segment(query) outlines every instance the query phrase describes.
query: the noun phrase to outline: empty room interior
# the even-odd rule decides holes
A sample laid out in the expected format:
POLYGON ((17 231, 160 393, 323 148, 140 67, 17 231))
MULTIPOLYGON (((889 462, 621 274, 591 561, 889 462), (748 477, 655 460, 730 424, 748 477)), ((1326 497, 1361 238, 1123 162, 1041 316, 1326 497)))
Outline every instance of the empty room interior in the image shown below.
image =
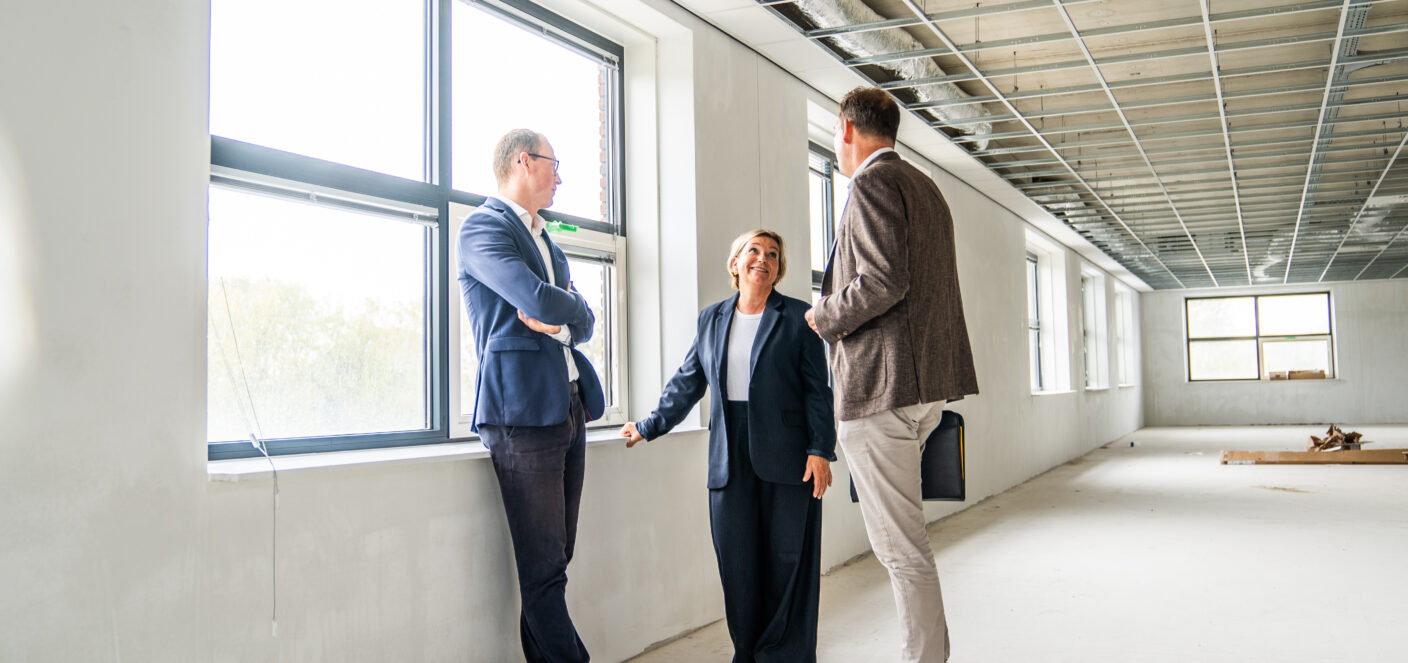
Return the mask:
MULTIPOLYGON (((954 662, 1408 661, 1400 629, 1408 604, 1408 90, 1407 0, 151 0, 1 3, 0 10, 0 661, 525 661, 516 542, 475 405, 490 393, 477 310, 466 310, 462 224, 503 196, 494 147, 513 128, 538 131, 554 150, 515 163, 561 180, 538 220, 591 315, 590 340, 566 348, 600 378, 601 410, 587 414, 582 490, 565 604, 593 661, 734 661, 711 523, 710 401, 702 399, 669 433, 628 448, 622 427, 647 419, 695 346, 701 310, 736 293, 729 252, 739 234, 765 228, 785 240, 775 292, 814 305, 855 222, 840 102, 855 87, 880 87, 900 108, 895 152, 939 189, 951 215, 953 255, 906 252, 906 265, 955 264, 978 391, 944 406, 960 416, 962 499, 923 502, 954 662)), ((896 602, 850 488, 844 436, 821 508, 816 661, 902 661, 896 602)))

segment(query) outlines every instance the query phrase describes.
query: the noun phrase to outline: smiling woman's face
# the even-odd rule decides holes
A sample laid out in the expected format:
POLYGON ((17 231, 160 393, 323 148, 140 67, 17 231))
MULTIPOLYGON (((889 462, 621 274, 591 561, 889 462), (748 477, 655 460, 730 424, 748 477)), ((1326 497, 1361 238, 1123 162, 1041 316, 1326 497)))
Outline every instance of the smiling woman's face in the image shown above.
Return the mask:
POLYGON ((734 258, 732 269, 738 275, 740 289, 746 284, 756 287, 771 288, 778 278, 780 269, 780 248, 775 240, 767 236, 759 235, 748 240, 734 258))

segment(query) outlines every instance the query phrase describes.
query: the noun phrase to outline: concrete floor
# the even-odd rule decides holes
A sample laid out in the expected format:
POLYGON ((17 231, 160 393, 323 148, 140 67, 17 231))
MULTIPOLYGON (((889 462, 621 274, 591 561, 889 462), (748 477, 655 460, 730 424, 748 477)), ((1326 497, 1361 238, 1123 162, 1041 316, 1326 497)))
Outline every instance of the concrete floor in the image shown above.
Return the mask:
MULTIPOLYGON (((929 526, 948 608, 953 663, 1050 662, 1408 662, 1408 643, 1400 630, 1408 620, 1408 466, 1222 466, 1218 454, 1223 449, 1301 450, 1307 435, 1324 431, 1316 426, 1147 428, 929 526)), ((869 555, 822 578, 819 661, 845 663, 897 660, 897 629, 887 575, 869 555)), ((722 620, 632 660, 638 663, 728 661, 732 652, 722 620)), ((1341 426, 1364 433, 1372 448, 1408 448, 1408 426, 1341 426)))

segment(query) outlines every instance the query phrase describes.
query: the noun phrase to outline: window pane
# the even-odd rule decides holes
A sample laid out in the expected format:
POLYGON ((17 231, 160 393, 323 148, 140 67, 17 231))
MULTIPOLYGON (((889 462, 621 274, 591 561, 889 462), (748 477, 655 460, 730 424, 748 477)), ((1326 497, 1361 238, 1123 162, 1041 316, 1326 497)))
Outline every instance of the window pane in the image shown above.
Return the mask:
POLYGON ((1190 379, 1195 380, 1254 379, 1259 378, 1257 351, 1257 342, 1253 340, 1234 340, 1230 341, 1192 341, 1189 346, 1190 379))
POLYGON ((1277 336, 1323 334, 1328 334, 1330 330, 1328 293, 1276 296, 1263 296, 1259 298, 1258 309, 1260 324, 1260 334, 1264 336, 1277 336))
POLYGON ((1187 299, 1188 331, 1189 338, 1252 336, 1257 334, 1253 297, 1236 297, 1232 298, 1187 299))
POLYGON ((611 70, 605 64, 484 10, 455 1, 453 8, 453 185, 455 189, 490 196, 498 190, 492 170, 492 151, 498 140, 511 129, 526 128, 545 134, 560 162, 559 175, 562 181, 551 209, 587 219, 608 220, 608 188, 610 143, 609 120, 611 70))
POLYGON ((1026 263, 1027 268, 1028 304, 1028 323, 1029 327, 1039 327, 1038 276, 1038 264, 1036 260, 1028 259, 1026 263))
POLYGON ((615 401, 612 391, 609 357, 610 340, 608 336, 608 291, 611 268, 603 263, 585 259, 569 258, 572 284, 585 298, 595 317, 595 322, 591 341, 577 346, 596 370, 605 391, 607 406, 613 405, 615 401))
MULTIPOLYGON (((455 306, 459 311, 459 333, 460 394, 459 413, 464 417, 473 417, 476 398, 476 382, 479 362, 474 339, 463 298, 457 296, 455 306)), ((454 292, 459 292, 457 284, 454 292)))
POLYGON ((1081 280, 1082 332, 1083 339, 1082 348, 1084 364, 1084 385, 1088 387, 1097 385, 1097 352, 1095 346, 1095 323, 1094 319, 1095 309, 1094 299, 1095 291, 1092 277, 1083 276, 1081 280))
POLYGON ((848 200, 850 190, 849 183, 851 179, 841 174, 840 170, 833 170, 833 198, 834 222, 838 229, 848 200))
POLYGON ((829 254, 826 242, 826 207, 828 203, 825 188, 825 176, 809 170, 810 198, 810 231, 811 259, 812 271, 824 271, 829 254))
POLYGON ((1029 330, 1029 360, 1031 387, 1033 391, 1040 391, 1042 388, 1042 381, 1040 347, 1040 333, 1036 330, 1029 330))
POLYGON ((423 179, 425 172, 425 18, 422 3, 363 0, 215 0, 211 1, 210 124, 211 134, 412 179, 423 179))
POLYGON ((208 441, 245 440, 258 427, 266 439, 426 429, 428 425, 425 286, 427 230, 422 226, 373 215, 213 187, 209 195, 208 441))
POLYGON ((1262 346, 1265 365, 1268 375, 1273 372, 1294 370, 1323 371, 1326 377, 1332 377, 1330 362, 1330 339, 1315 339, 1313 340, 1279 341, 1266 340, 1262 346))

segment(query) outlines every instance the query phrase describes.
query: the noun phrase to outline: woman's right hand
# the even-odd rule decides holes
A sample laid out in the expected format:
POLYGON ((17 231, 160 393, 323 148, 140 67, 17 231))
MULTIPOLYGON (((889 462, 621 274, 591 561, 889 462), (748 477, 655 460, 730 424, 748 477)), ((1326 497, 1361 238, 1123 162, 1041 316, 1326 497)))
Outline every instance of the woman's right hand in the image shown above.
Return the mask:
POLYGON ((634 422, 629 422, 621 428, 620 435, 628 440, 626 444, 627 448, 633 447, 636 444, 644 440, 643 436, 639 433, 634 422))

